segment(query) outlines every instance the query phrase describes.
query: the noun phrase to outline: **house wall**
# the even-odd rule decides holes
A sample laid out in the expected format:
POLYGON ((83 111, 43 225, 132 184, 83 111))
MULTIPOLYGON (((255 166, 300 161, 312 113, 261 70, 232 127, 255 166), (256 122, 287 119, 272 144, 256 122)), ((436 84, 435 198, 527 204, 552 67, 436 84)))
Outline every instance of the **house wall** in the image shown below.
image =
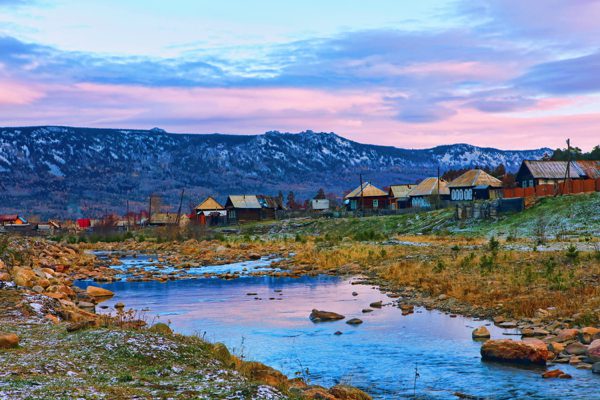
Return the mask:
POLYGON ((471 188, 450 188, 450 197, 452 201, 472 201, 473 199, 473 189, 471 188))
POLYGON ((367 210, 384 209, 388 209, 390 204, 390 198, 387 196, 378 196, 376 197, 362 197, 349 198, 350 201, 347 208, 351 211, 363 209, 367 210))

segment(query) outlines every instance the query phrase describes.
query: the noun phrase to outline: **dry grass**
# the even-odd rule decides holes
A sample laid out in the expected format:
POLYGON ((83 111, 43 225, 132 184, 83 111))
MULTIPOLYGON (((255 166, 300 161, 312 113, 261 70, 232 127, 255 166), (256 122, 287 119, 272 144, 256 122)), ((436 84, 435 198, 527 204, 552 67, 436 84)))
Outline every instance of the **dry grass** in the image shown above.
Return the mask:
POLYGON ((597 319, 600 306, 600 252, 557 251, 553 252, 518 251, 503 250, 499 244, 466 239, 414 237, 428 246, 390 246, 352 242, 338 245, 324 246, 310 241, 296 249, 295 263, 299 268, 321 271, 361 272, 375 275, 399 286, 411 286, 435 296, 445 294, 470 304, 498 310, 516 317, 529 317, 535 315, 537 309, 550 309, 555 316, 570 317, 577 313, 578 318, 592 322, 597 319))

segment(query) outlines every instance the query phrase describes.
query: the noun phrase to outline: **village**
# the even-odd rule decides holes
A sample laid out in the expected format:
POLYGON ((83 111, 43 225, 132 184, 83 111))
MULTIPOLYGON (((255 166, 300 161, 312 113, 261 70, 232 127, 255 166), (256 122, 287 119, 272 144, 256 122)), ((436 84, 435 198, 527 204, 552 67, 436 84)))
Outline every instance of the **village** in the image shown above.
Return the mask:
POLYGON ((535 203, 536 199, 552 196, 600 192, 600 161, 589 160, 577 161, 544 160, 524 160, 517 173, 496 177, 482 169, 461 170, 454 179, 445 179, 442 175, 427 177, 416 183, 391 184, 380 188, 360 177, 360 185, 341 196, 327 193, 321 187, 313 198, 300 202, 295 201, 292 191, 285 200, 282 191, 276 196, 257 194, 244 194, 228 195, 223 203, 209 195, 189 212, 184 212, 180 202, 178 211, 165 211, 172 208, 162 204, 160 195, 152 195, 149 200, 148 208, 137 212, 129 211, 123 215, 108 214, 101 217, 84 216, 73 220, 57 220, 40 221, 36 218, 29 219, 26 212, 19 214, 0 214, 0 232, 12 232, 30 235, 52 235, 64 232, 72 233, 126 231, 147 227, 187 227, 214 228, 260 221, 287 219, 300 217, 323 218, 400 214, 454 207, 456 220, 496 218, 501 213, 522 211, 535 203))

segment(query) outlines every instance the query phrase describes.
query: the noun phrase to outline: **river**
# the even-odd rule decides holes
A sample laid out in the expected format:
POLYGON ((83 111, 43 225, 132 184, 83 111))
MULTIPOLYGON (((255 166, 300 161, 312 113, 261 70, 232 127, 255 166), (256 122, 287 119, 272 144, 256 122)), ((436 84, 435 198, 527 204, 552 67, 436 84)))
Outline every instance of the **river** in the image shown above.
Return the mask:
MULTIPOLYGON (((177 333, 200 335, 211 341, 223 342, 236 354, 248 360, 257 360, 282 371, 290 377, 301 376, 312 383, 327 386, 344 383, 359 387, 378 399, 418 398, 427 399, 456 399, 455 392, 492 399, 557 399, 569 397, 576 399, 600 399, 598 388, 600 376, 564 364, 559 367, 574 377, 570 380, 540 378, 543 369, 518 367, 481 361, 479 352, 481 344, 471 339, 471 332, 474 327, 487 324, 493 338, 515 337, 503 335, 514 331, 499 329, 488 322, 417 308, 414 314, 403 316, 399 308, 389 305, 366 314, 361 311, 372 302, 382 300, 387 304, 392 300, 370 285, 352 284, 353 279, 328 276, 285 278, 245 276, 231 281, 205 277, 164 282, 117 282, 99 285, 117 294, 101 305, 110 307, 99 312, 113 310, 114 303, 123 302, 129 308, 144 310, 149 322, 168 322, 177 333), (337 312, 346 316, 346 320, 315 324, 307 318, 313 308, 337 312), (365 322, 357 326, 350 326, 344 322, 356 316, 365 322)), ((265 259, 216 267, 217 271, 239 271, 243 269, 264 268, 265 259)), ((146 258, 123 258, 124 268, 133 264, 142 265, 146 258)), ((92 283, 81 281, 76 284, 83 288, 92 283)))

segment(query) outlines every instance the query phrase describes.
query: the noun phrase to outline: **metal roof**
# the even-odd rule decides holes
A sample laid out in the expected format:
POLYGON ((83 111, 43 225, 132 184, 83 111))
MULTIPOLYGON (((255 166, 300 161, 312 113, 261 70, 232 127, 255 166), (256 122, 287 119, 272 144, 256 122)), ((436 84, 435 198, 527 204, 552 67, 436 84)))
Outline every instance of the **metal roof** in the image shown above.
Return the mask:
POLYGON ((490 187, 502 187, 502 182, 498 179, 492 176, 484 171, 480 169, 473 169, 466 172, 450 182, 448 185, 449 188, 468 187, 481 186, 490 187))
MULTIPOLYGON (((534 178, 539 179, 565 179, 568 161, 556 161, 534 160, 524 160, 521 169, 524 165, 529 170, 534 178)), ((581 178, 585 177, 585 173, 577 163, 578 162, 571 162, 569 169, 571 179, 572 178, 581 178)))
POLYGON ((409 193, 416 185, 414 184, 402 184, 398 185, 392 185, 390 186, 389 191, 390 195, 394 198, 407 198, 409 193))
MULTIPOLYGON (((438 195, 438 177, 429 177, 426 178, 409 192, 408 197, 438 195)), ((439 181, 439 195, 449 195, 449 190, 447 186, 447 182, 441 178, 439 181)))
POLYGON ((362 195, 361 192, 361 186, 358 187, 345 196, 346 199, 350 198, 367 197, 375 197, 388 196, 388 193, 376 187, 369 182, 364 182, 362 185, 362 195))
POLYGON ((230 195, 228 198, 228 202, 230 202, 234 208, 249 209, 262 209, 261 205, 256 195, 230 195))
POLYGON ((578 161, 576 162, 579 167, 589 179, 596 179, 600 178, 600 161, 592 160, 584 160, 582 161, 578 161))

